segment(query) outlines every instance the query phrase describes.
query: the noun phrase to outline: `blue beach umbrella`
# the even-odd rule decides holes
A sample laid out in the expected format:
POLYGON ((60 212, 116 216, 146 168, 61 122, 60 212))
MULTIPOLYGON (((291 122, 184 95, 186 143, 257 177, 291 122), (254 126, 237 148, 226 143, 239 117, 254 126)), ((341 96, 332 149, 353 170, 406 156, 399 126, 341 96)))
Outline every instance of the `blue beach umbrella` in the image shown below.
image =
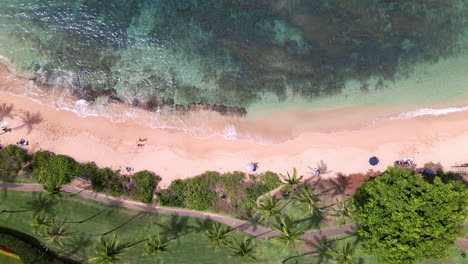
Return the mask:
POLYGON ((428 176, 435 176, 436 174, 434 171, 428 168, 426 168, 424 169, 422 174, 428 176))
POLYGON ((374 166, 378 164, 379 163, 379 159, 376 157, 374 156, 370 158, 369 161, 370 165, 374 166))

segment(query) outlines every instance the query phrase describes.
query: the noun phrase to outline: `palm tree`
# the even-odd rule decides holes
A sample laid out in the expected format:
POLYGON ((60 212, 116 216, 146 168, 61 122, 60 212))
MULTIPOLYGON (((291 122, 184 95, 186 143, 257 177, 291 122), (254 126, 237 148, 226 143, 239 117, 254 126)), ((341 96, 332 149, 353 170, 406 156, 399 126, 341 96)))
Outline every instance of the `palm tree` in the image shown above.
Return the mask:
POLYGON ((125 255, 128 248, 128 244, 120 244, 116 237, 114 233, 110 239, 108 239, 103 236, 100 237, 96 245, 96 256, 88 260, 90 263, 107 264, 111 264, 116 263, 121 259, 118 257, 125 255))
POLYGON ((164 237, 162 238, 158 233, 158 235, 154 237, 148 236, 148 238, 146 244, 146 251, 142 254, 146 256, 148 255, 152 255, 156 254, 167 253, 169 250, 169 242, 171 241, 164 237))
POLYGON ((329 216, 338 220, 341 226, 345 225, 349 223, 353 222, 354 217, 355 207, 351 200, 352 199, 346 199, 339 201, 337 199, 337 205, 338 209, 332 208, 330 209, 331 213, 330 212, 329 216))
POLYGON ((60 198, 62 195, 62 189, 61 185, 56 185, 55 183, 49 184, 47 183, 43 185, 43 187, 46 193, 47 197, 52 198, 60 198))
POLYGON ((51 221, 44 211, 41 211, 40 213, 33 216, 29 222, 32 227, 34 228, 35 232, 39 234, 43 234, 46 229, 47 228, 51 226, 51 221))
POLYGON ((233 230, 230 228, 222 225, 218 223, 214 223, 211 227, 210 229, 206 230, 204 234, 208 239, 210 242, 209 247, 213 247, 216 251, 218 249, 220 245, 225 244, 225 246, 228 242, 229 237, 229 233, 233 230))
POLYGON ((253 254, 255 253, 256 244, 250 239, 246 238, 234 238, 228 245, 229 248, 233 250, 233 254, 229 256, 232 257, 238 257, 242 258, 247 257, 256 260, 256 258, 253 254))
POLYGON ((276 236, 271 238, 271 240, 282 243, 278 251, 284 250, 290 247, 295 247, 295 241, 302 241, 301 237, 304 233, 303 227, 296 230, 293 228, 294 224, 293 217, 288 215, 281 218, 277 219, 278 223, 272 228, 276 231, 282 234, 281 236, 276 236))
POLYGON ((262 200, 260 204, 257 205, 255 209, 260 216, 260 217, 259 221, 268 220, 273 216, 281 214, 280 213, 280 206, 277 199, 275 199, 272 195, 268 195, 262 200))
POLYGON ((348 242, 344 245, 336 249, 331 248, 331 249, 332 250, 328 251, 335 263, 340 264, 356 264, 360 263, 360 261, 356 259, 356 247, 350 242, 348 242))
POLYGON ((322 216, 322 212, 320 210, 321 199, 320 195, 314 195, 313 190, 310 186, 306 186, 306 187, 299 190, 299 194, 296 197, 296 201, 299 203, 295 206, 301 208, 303 212, 303 215, 310 214, 320 217, 322 216))
POLYGON ((63 242, 62 240, 72 235, 72 233, 66 231, 65 224, 62 222, 57 221, 54 219, 52 219, 50 225, 44 230, 43 235, 48 239, 46 242, 46 248, 50 248, 51 245, 56 244, 63 247, 63 242))
POLYGON ((296 168, 294 168, 293 171, 293 175, 291 176, 288 171, 287 176, 281 175, 283 180, 286 184, 286 188, 287 186, 290 190, 289 196, 292 197, 294 193, 295 188, 300 184, 303 177, 303 176, 298 177, 296 168))

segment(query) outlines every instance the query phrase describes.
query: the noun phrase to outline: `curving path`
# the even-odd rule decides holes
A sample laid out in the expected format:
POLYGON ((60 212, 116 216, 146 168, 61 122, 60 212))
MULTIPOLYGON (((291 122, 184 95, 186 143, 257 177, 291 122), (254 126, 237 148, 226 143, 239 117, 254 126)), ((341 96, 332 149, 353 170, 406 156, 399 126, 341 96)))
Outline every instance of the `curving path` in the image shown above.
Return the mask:
MULTIPOLYGON (((260 227, 255 226, 248 222, 222 215, 185 209, 163 207, 127 200, 120 198, 112 197, 87 190, 80 189, 69 185, 65 185, 61 187, 63 191, 75 194, 85 198, 95 200, 100 202, 136 210, 150 212, 165 214, 187 216, 208 219, 226 224, 230 226, 260 237, 267 238, 280 235, 279 233, 260 227)), ((318 238, 335 236, 354 232, 353 225, 348 225, 346 226, 322 230, 310 231, 307 232, 301 237, 306 240, 313 241, 318 238)), ((43 191, 43 186, 40 184, 28 184, 8 183, 0 181, 0 188, 4 189, 20 191, 38 192, 43 191)), ((464 239, 459 239, 455 242, 457 246, 463 248, 468 248, 468 240, 464 239)))
MULTIPOLYGON (((266 238, 281 235, 278 233, 262 227, 258 227, 246 221, 237 219, 227 216, 211 213, 186 209, 163 207, 127 200, 121 198, 111 197, 103 194, 97 193, 87 190, 80 189, 69 185, 61 186, 63 191, 76 194, 82 197, 109 204, 136 210, 157 213, 175 215, 188 216, 213 220, 214 221, 220 222, 243 231, 260 237, 266 238)), ((310 231, 306 232, 302 237, 303 239, 310 240, 314 240, 320 237, 330 237, 353 232, 353 225, 347 225, 347 226, 322 230, 310 231)), ((19 191, 39 192, 43 191, 43 186, 40 184, 25 184, 0 182, 0 188, 5 189, 19 191)))

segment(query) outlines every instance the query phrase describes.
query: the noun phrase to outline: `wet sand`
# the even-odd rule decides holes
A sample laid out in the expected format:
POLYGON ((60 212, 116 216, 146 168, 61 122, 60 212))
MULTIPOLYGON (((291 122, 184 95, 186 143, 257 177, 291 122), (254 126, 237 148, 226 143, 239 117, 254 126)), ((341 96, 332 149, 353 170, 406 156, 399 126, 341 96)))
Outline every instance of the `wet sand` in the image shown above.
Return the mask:
POLYGON ((292 140, 278 144, 261 145, 249 140, 231 140, 218 136, 207 139, 198 139, 185 133, 162 129, 155 129, 143 125, 124 123, 114 123, 107 119, 99 117, 89 117, 81 118, 71 111, 61 111, 36 103, 28 98, 4 93, 0 93, 0 104, 13 105, 12 116, 4 118, 12 129, 11 133, 0 133, 0 143, 4 145, 14 143, 23 138, 31 143, 26 147, 29 151, 48 150, 58 154, 68 155, 81 162, 94 161, 98 166, 116 169, 132 166, 137 171, 144 169, 153 171, 162 177, 162 184, 167 186, 173 179, 193 177, 205 171, 212 170, 223 172, 243 170, 248 162, 259 162, 259 172, 268 170, 284 174, 296 167, 299 173, 311 177, 313 169, 321 160, 328 168, 322 177, 333 177, 338 173, 347 174, 360 172, 364 173, 370 169, 383 171, 396 160, 411 156, 420 167, 427 162, 439 162, 447 169, 454 165, 468 162, 468 111, 438 116, 424 116, 408 119, 383 121, 358 130, 325 134, 303 134, 292 140), (42 121, 29 127, 24 125, 24 117, 26 113, 39 115, 42 121), (369 165, 368 158, 375 155, 380 158, 380 164, 374 167, 369 165), (140 142, 140 138, 145 138, 146 142, 140 142), (145 146, 138 147, 139 143, 145 146))

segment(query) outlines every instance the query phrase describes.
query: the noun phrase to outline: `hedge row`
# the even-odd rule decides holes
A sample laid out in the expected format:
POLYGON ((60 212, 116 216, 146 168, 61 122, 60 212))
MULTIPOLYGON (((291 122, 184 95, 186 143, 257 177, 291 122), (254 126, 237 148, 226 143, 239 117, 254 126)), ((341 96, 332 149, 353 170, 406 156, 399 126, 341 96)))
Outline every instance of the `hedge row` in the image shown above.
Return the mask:
MULTIPOLYGON (((75 177, 83 178, 91 182, 93 191, 105 193, 112 196, 128 196, 135 200, 147 203, 151 202, 154 190, 162 178, 149 171, 141 171, 131 175, 123 175, 108 168, 99 168, 93 163, 80 163, 69 157, 64 155, 58 155, 45 151, 40 151, 31 156, 27 154, 25 150, 14 145, 11 145, 0 151, 0 173, 18 173, 24 163, 32 160, 32 166, 27 167, 32 171, 32 176, 33 180, 39 183, 56 186, 68 183, 75 177)), ((6 176, 1 178, 2 180, 11 178, 6 176)))
POLYGON ((189 209, 200 210, 208 210, 219 211, 234 214, 240 216, 246 215, 255 205, 258 197, 280 186, 281 182, 277 174, 270 172, 258 175, 247 175, 242 172, 225 173, 221 174, 217 172, 207 172, 193 178, 173 181, 169 187, 158 192, 158 200, 160 204, 166 206, 185 207, 189 209))
MULTIPOLYGON (((47 252, 50 254, 45 253, 45 249, 27 242, 27 240, 24 240, 10 233, 18 233, 17 231, 9 230, 5 228, 1 228, 0 233, 0 245, 1 245, 13 251, 20 258, 23 263, 48 264, 63 264, 67 263, 52 256, 52 252, 47 252)), ((32 236, 30 239, 35 240, 32 236)), ((22 236, 27 236, 26 234, 22 236)))

